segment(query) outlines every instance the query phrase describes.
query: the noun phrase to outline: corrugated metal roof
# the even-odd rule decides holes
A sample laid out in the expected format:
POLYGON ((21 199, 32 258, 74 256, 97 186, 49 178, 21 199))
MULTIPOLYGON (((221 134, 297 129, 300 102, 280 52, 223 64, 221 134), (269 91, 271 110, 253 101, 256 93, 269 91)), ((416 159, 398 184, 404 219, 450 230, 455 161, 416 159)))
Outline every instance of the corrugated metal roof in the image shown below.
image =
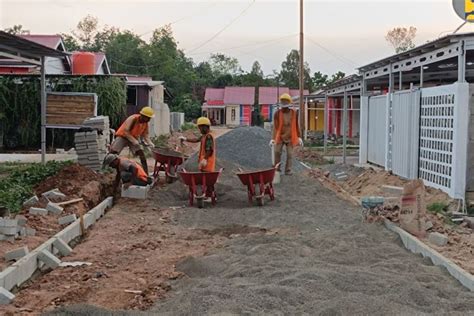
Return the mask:
POLYGON ((223 101, 224 99, 224 95, 225 89, 223 88, 206 88, 205 95, 205 101, 219 100, 223 101))
POLYGON ((20 37, 34 42, 47 47, 54 49, 58 49, 58 47, 62 40, 62 37, 59 35, 20 35, 20 37))
POLYGON ((266 105, 277 104, 279 100, 279 96, 284 93, 289 93, 289 88, 285 87, 260 87, 259 90, 259 102, 257 102, 261 105, 266 105))
POLYGON ((6 53, 15 54, 20 51, 23 57, 33 58, 37 58, 42 56, 55 57, 60 57, 67 56, 68 54, 37 43, 18 36, 13 35, 3 31, 0 31, 0 42, 2 45, 1 51, 6 53))
POLYGON ((255 87, 226 87, 224 95, 224 104, 247 105, 253 105, 255 101, 255 87))

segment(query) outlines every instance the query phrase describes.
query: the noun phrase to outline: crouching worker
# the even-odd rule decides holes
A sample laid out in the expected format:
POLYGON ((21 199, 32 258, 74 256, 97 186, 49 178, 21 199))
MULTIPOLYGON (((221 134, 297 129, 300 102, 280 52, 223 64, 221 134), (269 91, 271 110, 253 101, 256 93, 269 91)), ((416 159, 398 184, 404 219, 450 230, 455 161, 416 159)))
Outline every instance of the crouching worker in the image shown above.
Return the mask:
POLYGON ((149 136, 149 130, 148 123, 154 116, 154 110, 150 107, 143 107, 140 112, 140 114, 133 115, 127 118, 119 128, 116 133, 116 138, 111 145, 110 152, 111 153, 119 155, 124 148, 128 146, 132 154, 139 157, 144 171, 148 176, 148 170, 147 161, 143 149, 141 148, 139 140, 141 138, 146 146, 154 146, 149 136))
POLYGON ((192 139, 181 136, 180 139, 182 142, 185 141, 193 143, 201 143, 200 147, 198 160, 199 166, 199 171, 204 172, 214 172, 216 163, 216 151, 215 140, 210 130, 210 126, 211 124, 209 119, 205 117, 200 117, 197 121, 198 127, 202 135, 201 137, 192 139))
POLYGON ((121 157, 120 157, 115 154, 109 154, 105 157, 103 165, 104 167, 108 166, 112 168, 116 169, 117 173, 116 178, 114 185, 115 192, 118 188, 121 179, 121 181, 126 187, 131 185, 142 186, 146 186, 153 183, 152 178, 147 175, 143 169, 141 165, 134 161, 121 157))

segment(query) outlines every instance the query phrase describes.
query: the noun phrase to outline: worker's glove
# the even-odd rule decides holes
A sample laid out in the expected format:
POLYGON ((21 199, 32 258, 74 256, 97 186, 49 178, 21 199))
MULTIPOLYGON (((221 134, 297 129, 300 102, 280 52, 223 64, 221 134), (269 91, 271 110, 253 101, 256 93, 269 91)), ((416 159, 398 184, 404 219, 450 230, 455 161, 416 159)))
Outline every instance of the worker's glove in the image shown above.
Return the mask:
POLYGON ((138 146, 140 145, 139 141, 136 139, 135 138, 132 142, 133 145, 138 146))
POLYGON ((187 138, 183 136, 180 136, 179 139, 181 142, 187 141, 187 138))
POLYGON ((269 143, 270 148, 271 147, 275 145, 276 144, 275 140, 272 139, 269 143))
POLYGON ((208 163, 206 159, 202 159, 199 163, 199 167, 202 168, 208 167, 207 166, 208 163))
POLYGON ((299 146, 303 147, 304 146, 304 142, 303 142, 302 138, 298 138, 298 142, 299 146))

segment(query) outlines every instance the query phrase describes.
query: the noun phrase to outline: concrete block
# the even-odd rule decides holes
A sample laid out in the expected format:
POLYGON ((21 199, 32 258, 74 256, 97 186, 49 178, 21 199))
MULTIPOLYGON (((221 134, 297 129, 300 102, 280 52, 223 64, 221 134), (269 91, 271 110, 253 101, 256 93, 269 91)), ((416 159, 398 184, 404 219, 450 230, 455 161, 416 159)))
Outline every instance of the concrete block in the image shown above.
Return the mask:
POLYGON ((49 202, 46 208, 47 210, 48 211, 54 214, 58 214, 62 213, 63 209, 64 208, 54 203, 50 202, 49 202))
POLYGON ((0 286, 6 289, 6 290, 10 290, 14 288, 17 284, 18 267, 14 266, 10 266, 3 270, 0 274, 0 286))
POLYGON ((28 247, 26 246, 19 248, 6 252, 4 256, 5 260, 8 261, 17 260, 25 256, 29 253, 28 247))
POLYGON ((29 214, 36 215, 44 216, 48 215, 48 211, 46 209, 40 208, 31 207, 29 211, 29 214))
POLYGON ((14 226, 16 227, 0 227, 0 233, 5 235, 12 236, 16 236, 16 235, 19 231, 18 226, 14 226))
POLYGON ((429 229, 433 228, 433 223, 430 221, 426 221, 425 224, 425 230, 431 230, 429 229))
POLYGON ((39 199, 36 195, 30 198, 22 204, 24 205, 22 206, 32 206, 39 202, 39 199))
POLYGON ((47 199, 54 198, 64 198, 67 196, 58 190, 60 189, 54 189, 43 193, 42 196, 46 197, 47 199))
POLYGON ((62 217, 58 219, 58 223, 61 225, 65 225, 73 222, 77 220, 77 218, 75 214, 70 214, 72 215, 69 215, 62 217))
POLYGON ((15 297, 16 296, 4 288, 2 287, 0 287, 0 305, 7 305, 11 303, 14 299, 15 297))
POLYGON ((38 259, 42 262, 48 267, 52 269, 56 268, 60 265, 61 261, 60 259, 59 259, 46 249, 43 249, 38 255, 38 259))
POLYGON ((27 221, 27 218, 25 216, 21 215, 17 215, 15 218, 16 221, 17 219, 17 224, 18 226, 22 226, 22 227, 26 225, 27 221))
POLYGON ((464 217, 464 222, 466 222, 470 228, 474 230, 474 217, 464 217))
POLYGON ((396 196, 401 196, 403 193, 403 187, 391 186, 387 185, 383 185, 382 187, 382 191, 388 194, 390 194, 396 196))
POLYGON ((440 246, 444 246, 446 245, 448 241, 448 237, 442 234, 436 232, 434 233, 430 233, 428 237, 429 242, 435 245, 440 246))
POLYGON ((126 189, 123 186, 121 196, 126 198, 139 199, 146 199, 148 195, 148 193, 151 187, 150 185, 146 186, 145 187, 133 185, 126 189))
POLYGON ((87 228, 93 225, 96 221, 96 217, 95 213, 89 213, 85 215, 84 216, 83 221, 84 219, 84 224, 85 228, 87 228))
POLYGON ((57 237, 53 243, 53 247, 55 247, 63 257, 69 255, 73 251, 71 247, 65 242, 62 239, 58 238, 57 237))
POLYGON ((19 235, 23 237, 27 236, 26 229, 25 227, 20 227, 19 225, 20 230, 19 231, 19 235))
POLYGON ((32 228, 26 227, 26 235, 29 236, 35 236, 36 234, 36 230, 32 228))
POLYGON ((18 226, 18 221, 17 219, 13 219, 4 218, 0 219, 0 227, 14 227, 18 226))
POLYGON ((16 237, 15 235, 8 235, 0 234, 0 241, 3 241, 14 242, 16 237))

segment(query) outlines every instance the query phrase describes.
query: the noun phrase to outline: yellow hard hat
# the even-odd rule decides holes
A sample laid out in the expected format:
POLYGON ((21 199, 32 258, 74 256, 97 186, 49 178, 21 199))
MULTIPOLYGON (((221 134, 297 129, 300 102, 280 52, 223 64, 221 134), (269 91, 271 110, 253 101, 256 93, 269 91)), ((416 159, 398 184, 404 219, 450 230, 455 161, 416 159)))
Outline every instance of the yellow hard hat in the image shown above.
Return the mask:
POLYGON ((152 118, 154 117, 154 110, 150 107, 146 106, 148 107, 143 107, 140 112, 140 114, 147 117, 152 118))
POLYGON ((292 101, 292 99, 290 95, 286 93, 282 94, 280 97, 280 101, 284 101, 285 100, 291 103, 292 101))
POLYGON ((210 126, 211 124, 210 120, 206 117, 200 117, 199 119, 198 117, 197 123, 198 127, 200 125, 205 125, 210 126))

